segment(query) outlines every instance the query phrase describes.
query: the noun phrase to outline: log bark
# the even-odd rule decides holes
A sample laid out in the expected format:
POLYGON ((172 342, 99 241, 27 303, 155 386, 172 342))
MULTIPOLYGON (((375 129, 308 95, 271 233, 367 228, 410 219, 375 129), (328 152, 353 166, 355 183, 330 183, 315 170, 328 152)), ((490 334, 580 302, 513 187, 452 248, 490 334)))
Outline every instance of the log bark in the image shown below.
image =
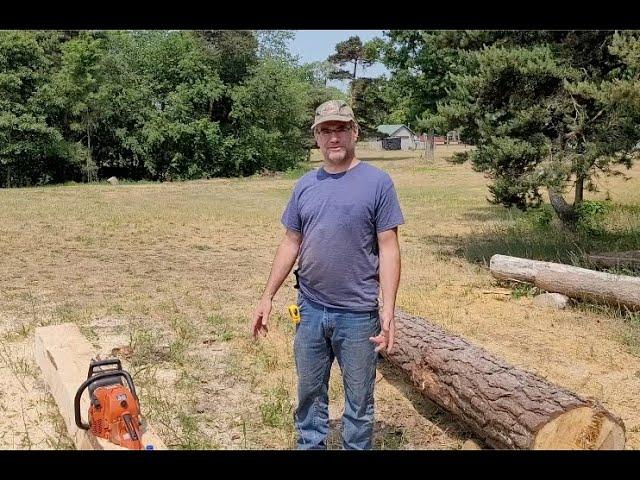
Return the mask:
POLYGON ((490 269, 493 276, 499 279, 532 283, 536 286, 549 292, 561 293, 570 297, 583 299, 612 305, 620 307, 625 306, 633 310, 640 310, 640 277, 611 274, 557 263, 545 262, 501 255, 493 255, 490 261, 490 269))
POLYGON ((421 318, 398 311, 396 315, 395 345, 391 354, 385 352, 384 357, 407 374, 411 381, 425 397, 454 415, 490 447, 501 449, 625 449, 625 428, 622 420, 607 410, 595 400, 585 398, 551 383, 532 373, 521 370, 493 356, 489 352, 445 331, 421 318))

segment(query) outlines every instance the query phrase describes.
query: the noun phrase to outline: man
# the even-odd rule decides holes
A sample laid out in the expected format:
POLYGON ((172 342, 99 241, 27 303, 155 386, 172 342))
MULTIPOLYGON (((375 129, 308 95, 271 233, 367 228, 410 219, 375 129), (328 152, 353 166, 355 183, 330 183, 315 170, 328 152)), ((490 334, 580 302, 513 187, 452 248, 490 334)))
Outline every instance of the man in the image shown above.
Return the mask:
POLYGON ((276 254, 266 288, 253 316, 253 335, 265 334, 273 298, 299 256, 298 271, 299 288, 298 303, 301 319, 296 328, 294 344, 295 362, 298 375, 298 404, 295 415, 299 449, 325 449, 328 430, 328 382, 332 363, 336 357, 343 376, 345 396, 342 439, 344 449, 371 449, 374 419, 374 389, 378 351, 392 351, 395 325, 394 313, 396 296, 400 275, 400 255, 396 228, 404 222, 393 183, 388 174, 355 158, 358 127, 351 108, 343 101, 332 100, 324 103, 316 109, 312 130, 324 159, 322 167, 303 176, 297 183, 282 217, 286 232, 276 254), (382 307, 379 311, 378 298, 380 287, 382 291, 382 307))

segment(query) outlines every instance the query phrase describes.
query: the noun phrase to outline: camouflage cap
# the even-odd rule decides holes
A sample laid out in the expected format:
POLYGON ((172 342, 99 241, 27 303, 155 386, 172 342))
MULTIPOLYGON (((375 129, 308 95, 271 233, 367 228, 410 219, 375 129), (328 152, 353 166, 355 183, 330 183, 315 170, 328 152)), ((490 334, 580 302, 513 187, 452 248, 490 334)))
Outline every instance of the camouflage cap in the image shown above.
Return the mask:
POLYGON ((341 121, 348 122, 350 121, 355 122, 353 110, 349 107, 345 101, 339 100, 330 100, 323 103, 315 109, 315 119, 311 129, 313 130, 318 124, 329 121, 341 121))

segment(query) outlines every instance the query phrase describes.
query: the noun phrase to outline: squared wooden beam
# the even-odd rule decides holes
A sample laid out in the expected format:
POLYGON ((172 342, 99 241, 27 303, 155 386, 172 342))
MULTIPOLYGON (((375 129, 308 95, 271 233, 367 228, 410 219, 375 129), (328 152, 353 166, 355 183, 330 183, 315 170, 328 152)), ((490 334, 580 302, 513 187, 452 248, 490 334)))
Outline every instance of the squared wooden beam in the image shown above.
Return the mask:
MULTIPOLYGON (((87 374, 90 362, 95 356, 94 349, 81 333, 77 325, 68 323, 57 325, 35 328, 35 357, 63 418, 70 436, 79 450, 128 450, 105 439, 98 438, 89 432, 80 428, 75 424, 74 399, 78 388, 87 378, 87 374)), ((143 416, 142 434, 141 438, 143 446, 152 445, 154 450, 163 450, 167 449, 161 439, 156 435, 145 421, 143 416)), ((82 415, 85 422, 89 406, 88 394, 84 393, 80 401, 82 415)))

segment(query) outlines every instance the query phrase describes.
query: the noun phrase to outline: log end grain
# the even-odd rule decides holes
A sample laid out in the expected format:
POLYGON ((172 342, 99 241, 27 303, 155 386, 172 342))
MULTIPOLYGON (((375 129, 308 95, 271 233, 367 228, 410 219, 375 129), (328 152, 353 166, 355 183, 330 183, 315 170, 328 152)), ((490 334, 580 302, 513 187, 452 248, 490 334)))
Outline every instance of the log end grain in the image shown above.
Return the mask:
POLYGON ((538 450, 620 450, 625 448, 625 431, 622 423, 598 410, 590 407, 578 407, 563 413, 542 427, 535 437, 532 448, 538 450))

